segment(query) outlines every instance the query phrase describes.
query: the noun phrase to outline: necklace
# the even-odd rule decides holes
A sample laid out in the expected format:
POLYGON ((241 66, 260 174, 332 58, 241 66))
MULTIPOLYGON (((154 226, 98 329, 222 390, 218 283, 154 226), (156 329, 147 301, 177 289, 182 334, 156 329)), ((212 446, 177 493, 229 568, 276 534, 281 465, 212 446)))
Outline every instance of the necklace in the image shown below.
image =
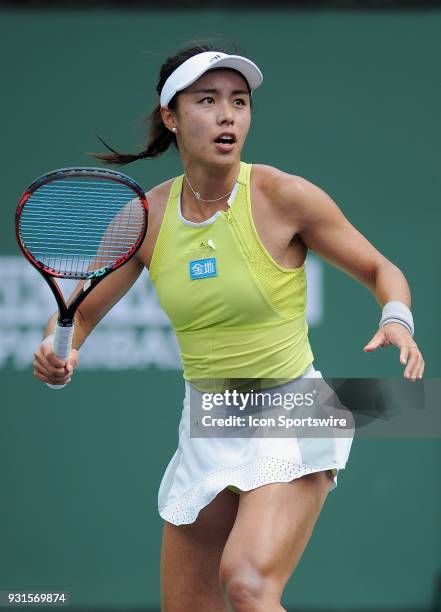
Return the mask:
MULTIPOLYGON (((184 173, 184 177, 192 192, 195 198, 199 201, 210 203, 219 201, 231 195, 232 192, 234 188, 228 193, 218 198, 214 199, 205 199, 201 198, 200 193, 194 190, 191 184, 190 183, 186 173, 184 173)), ((236 181, 237 183, 237 178, 236 181)))

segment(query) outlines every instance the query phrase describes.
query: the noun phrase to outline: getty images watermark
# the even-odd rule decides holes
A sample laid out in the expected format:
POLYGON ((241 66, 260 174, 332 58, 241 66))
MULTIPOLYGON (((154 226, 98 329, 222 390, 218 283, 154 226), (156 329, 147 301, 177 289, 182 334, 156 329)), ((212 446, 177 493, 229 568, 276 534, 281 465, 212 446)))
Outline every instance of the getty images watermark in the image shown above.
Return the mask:
POLYGON ((337 404, 335 394, 321 379, 299 379, 282 383, 272 380, 240 380, 197 381, 187 387, 190 400, 191 437, 291 437, 295 435, 318 437, 334 437, 337 430, 343 437, 351 437, 354 427, 354 420, 351 413, 341 405, 337 404))
POLYGON ((314 406, 314 396, 316 391, 305 393, 258 391, 241 392, 235 389, 231 390, 227 389, 222 393, 202 393, 202 411, 211 411, 215 407, 226 407, 236 409, 240 412, 248 412, 247 416, 230 415, 221 417, 210 414, 203 415, 201 421, 203 427, 252 427, 273 428, 277 426, 286 429, 294 427, 339 427, 346 428, 349 420, 345 417, 336 417, 332 415, 319 417, 305 416, 288 416, 282 413, 275 416, 269 416, 270 411, 275 408, 291 412, 296 408, 314 406), (254 414, 256 408, 265 408, 265 416, 254 414))
POLYGON ((218 437, 246 437, 351 438, 357 429, 357 437, 441 438, 441 379, 430 379, 413 383, 405 379, 341 378, 326 379, 318 378, 305 378, 285 382, 277 380, 237 379, 223 380, 198 380, 187 384, 186 403, 191 438, 218 437))

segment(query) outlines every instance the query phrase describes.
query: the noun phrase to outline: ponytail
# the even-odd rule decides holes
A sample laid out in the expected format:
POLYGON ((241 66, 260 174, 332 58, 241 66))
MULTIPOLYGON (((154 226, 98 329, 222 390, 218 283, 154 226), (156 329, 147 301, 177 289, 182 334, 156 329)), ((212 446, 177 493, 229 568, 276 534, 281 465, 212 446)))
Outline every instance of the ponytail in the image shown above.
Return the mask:
POLYGON ((149 114, 149 119, 150 127, 145 149, 139 153, 135 154, 125 153, 120 153, 107 144, 101 137, 97 135, 98 138, 105 147, 111 151, 110 153, 88 153, 93 157, 103 161, 108 164, 121 166, 140 159, 157 157, 163 153, 173 144, 177 149, 176 135, 167 129, 163 123, 159 105, 149 114))

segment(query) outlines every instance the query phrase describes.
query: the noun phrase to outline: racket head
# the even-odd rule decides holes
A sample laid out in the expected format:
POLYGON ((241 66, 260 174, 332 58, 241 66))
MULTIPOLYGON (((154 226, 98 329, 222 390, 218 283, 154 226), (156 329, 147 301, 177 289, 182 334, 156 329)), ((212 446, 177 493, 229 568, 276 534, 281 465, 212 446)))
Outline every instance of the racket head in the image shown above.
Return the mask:
POLYGON ((133 179, 119 172, 100 168, 74 167, 58 169, 35 179, 20 198, 16 213, 16 236, 18 244, 25 257, 44 277, 63 278, 77 280, 102 278, 128 261, 141 246, 147 232, 148 204, 143 190, 133 179))

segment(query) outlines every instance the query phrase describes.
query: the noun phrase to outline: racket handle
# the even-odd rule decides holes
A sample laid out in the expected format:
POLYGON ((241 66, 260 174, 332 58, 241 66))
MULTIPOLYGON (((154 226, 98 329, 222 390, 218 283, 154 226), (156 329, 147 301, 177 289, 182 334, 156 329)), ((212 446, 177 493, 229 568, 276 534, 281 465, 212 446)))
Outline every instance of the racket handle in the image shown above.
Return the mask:
MULTIPOLYGON (((74 325, 65 327, 61 326, 57 323, 56 325, 53 346, 53 350, 56 355, 65 361, 69 357, 71 349, 74 330, 74 325)), ((65 385, 55 385, 46 383, 49 388, 56 390, 62 389, 65 385)))

